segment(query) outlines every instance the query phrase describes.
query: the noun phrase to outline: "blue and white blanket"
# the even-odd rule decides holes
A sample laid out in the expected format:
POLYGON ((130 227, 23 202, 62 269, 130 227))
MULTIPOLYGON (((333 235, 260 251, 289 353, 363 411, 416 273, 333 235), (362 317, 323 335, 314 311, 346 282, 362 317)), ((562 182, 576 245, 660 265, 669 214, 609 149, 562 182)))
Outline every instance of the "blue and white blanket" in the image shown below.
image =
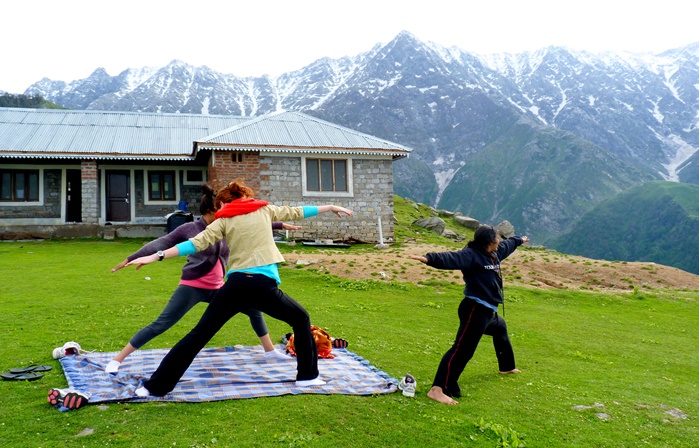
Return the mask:
POLYGON ((60 359, 69 386, 89 396, 89 403, 130 401, 135 402, 162 401, 200 402, 293 394, 337 394, 360 395, 387 394, 396 392, 398 381, 374 367, 367 361, 346 349, 333 349, 334 359, 319 359, 320 378, 326 382, 324 386, 300 387, 295 386, 296 359, 266 359, 260 346, 236 346, 219 348, 206 348, 199 353, 174 390, 165 396, 141 398, 135 396, 135 390, 154 372, 169 349, 140 350, 132 354, 123 362, 117 375, 111 375, 104 372, 105 365, 115 356, 116 352, 82 354, 67 356, 60 359))

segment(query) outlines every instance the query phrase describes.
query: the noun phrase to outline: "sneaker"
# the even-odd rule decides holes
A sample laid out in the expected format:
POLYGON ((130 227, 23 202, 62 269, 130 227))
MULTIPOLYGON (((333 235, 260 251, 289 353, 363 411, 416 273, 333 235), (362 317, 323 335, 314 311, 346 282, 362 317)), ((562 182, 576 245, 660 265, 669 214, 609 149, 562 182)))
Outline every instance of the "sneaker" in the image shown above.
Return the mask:
POLYGON ((72 341, 65 343, 62 347, 58 347, 53 350, 52 355, 53 359, 59 359, 71 355, 79 354, 81 350, 81 346, 77 342, 72 341))
POLYGON ((416 389, 416 380, 412 375, 408 374, 399 382, 398 387, 402 392, 403 395, 409 397, 414 397, 416 389))
POLYGON ((332 340, 332 347, 335 348, 345 348, 348 346, 348 342, 345 340, 340 338, 336 338, 332 340))
POLYGON ((54 388, 49 391, 47 398, 48 403, 55 406, 59 404, 71 410, 80 408, 89 403, 89 399, 88 396, 80 392, 73 389, 62 389, 54 388))

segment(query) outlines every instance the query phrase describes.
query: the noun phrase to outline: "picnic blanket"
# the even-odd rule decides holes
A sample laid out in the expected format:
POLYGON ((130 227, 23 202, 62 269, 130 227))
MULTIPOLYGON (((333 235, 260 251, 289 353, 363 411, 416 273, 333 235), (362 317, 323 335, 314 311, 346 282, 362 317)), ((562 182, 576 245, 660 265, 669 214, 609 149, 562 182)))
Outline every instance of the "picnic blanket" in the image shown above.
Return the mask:
POLYGON ((295 386, 296 368, 296 359, 266 359, 261 346, 239 346, 204 349, 199 353, 174 390, 165 396, 140 398, 135 396, 135 390, 154 372, 169 349, 140 350, 132 354, 123 362, 117 375, 111 375, 104 372, 105 365, 115 356, 116 352, 78 354, 64 357, 60 361, 70 387, 88 395, 90 404, 127 401, 134 402, 165 401, 200 402, 297 394, 337 394, 360 395, 387 394, 397 391, 398 380, 372 366, 368 361, 346 349, 333 349, 335 359, 318 359, 320 378, 327 383, 321 386, 299 387, 295 386))

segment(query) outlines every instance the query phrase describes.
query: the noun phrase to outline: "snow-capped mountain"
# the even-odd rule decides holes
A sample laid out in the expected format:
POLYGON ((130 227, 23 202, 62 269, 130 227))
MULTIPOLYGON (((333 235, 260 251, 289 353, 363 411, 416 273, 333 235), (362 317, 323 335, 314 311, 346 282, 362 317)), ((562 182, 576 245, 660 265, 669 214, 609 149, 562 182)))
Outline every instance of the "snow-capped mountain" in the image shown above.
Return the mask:
POLYGON ((222 114, 253 116, 279 110, 297 110, 414 148, 412 158, 395 163, 396 194, 475 216, 486 223, 507 219, 523 230, 546 237, 560 233, 593 205, 637 183, 657 179, 699 183, 699 86, 699 43, 657 54, 592 54, 554 46, 520 54, 479 55, 421 40, 404 31, 387 44, 380 44, 357 56, 338 59, 323 58, 299 70, 276 77, 239 77, 176 61, 159 68, 128 69, 113 78, 99 68, 88 78, 68 83, 44 79, 32 85, 25 94, 37 94, 68 108, 83 109, 222 114))

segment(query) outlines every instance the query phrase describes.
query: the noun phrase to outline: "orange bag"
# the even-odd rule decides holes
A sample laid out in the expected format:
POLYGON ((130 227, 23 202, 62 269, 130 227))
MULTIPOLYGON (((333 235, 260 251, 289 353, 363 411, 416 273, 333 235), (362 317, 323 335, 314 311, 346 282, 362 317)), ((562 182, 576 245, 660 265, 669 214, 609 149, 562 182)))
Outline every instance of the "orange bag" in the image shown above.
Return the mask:
MULTIPOLYGON (((329 334, 324 330, 311 324, 311 332, 318 349, 318 357, 332 360, 335 356, 331 354, 332 348, 332 340, 329 334)), ((292 333, 286 346, 286 350, 293 356, 296 356, 294 341, 294 336, 292 333)))

